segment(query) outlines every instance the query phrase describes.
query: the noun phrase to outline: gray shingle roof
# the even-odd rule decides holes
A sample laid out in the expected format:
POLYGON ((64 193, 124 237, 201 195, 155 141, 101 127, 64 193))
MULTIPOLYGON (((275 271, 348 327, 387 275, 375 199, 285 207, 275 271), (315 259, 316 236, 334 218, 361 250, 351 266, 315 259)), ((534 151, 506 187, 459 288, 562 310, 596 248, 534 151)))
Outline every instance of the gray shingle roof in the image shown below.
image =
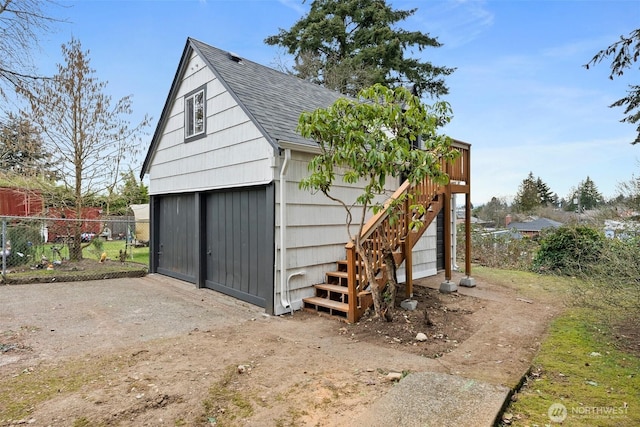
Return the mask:
POLYGON ((239 61, 232 59, 230 53, 190 38, 189 41, 241 106, 273 142, 286 141, 316 146, 313 141, 303 138, 295 132, 300 114, 304 111, 310 111, 330 105, 342 95, 336 92, 259 64, 243 58, 239 61))
POLYGON ((515 222, 511 223, 506 227, 509 229, 515 229, 519 231, 530 232, 538 232, 546 228, 557 228, 563 225, 562 223, 546 218, 538 218, 531 221, 523 222, 515 222))

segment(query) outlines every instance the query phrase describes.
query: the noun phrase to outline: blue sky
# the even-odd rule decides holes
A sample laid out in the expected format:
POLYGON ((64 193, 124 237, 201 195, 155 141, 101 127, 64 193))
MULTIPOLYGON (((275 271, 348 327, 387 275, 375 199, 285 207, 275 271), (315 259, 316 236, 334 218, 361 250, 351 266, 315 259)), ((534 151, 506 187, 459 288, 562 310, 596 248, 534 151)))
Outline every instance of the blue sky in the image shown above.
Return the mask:
MULTIPOLYGON (((419 8, 416 14, 399 25, 404 29, 424 31, 435 37, 445 46, 415 54, 433 63, 458 69, 446 79, 451 93, 443 98, 451 104, 454 114, 453 122, 443 130, 449 135, 472 144, 472 202, 477 206, 496 196, 511 199, 529 172, 545 181, 560 197, 564 197, 589 175, 606 198, 615 196, 617 184, 640 174, 640 147, 628 144, 635 138, 634 126, 621 123, 622 109, 607 106, 623 96, 630 83, 640 84, 637 66, 615 81, 608 80, 609 62, 590 70, 581 67, 598 51, 640 26, 640 2, 634 0, 572 1, 485 1, 397 0, 387 2, 397 9, 419 8)), ((51 14, 69 20, 42 40, 41 49, 32 53, 42 73, 55 73, 55 65, 62 61, 60 46, 75 36, 90 53, 91 64, 100 80, 108 81, 107 91, 114 99, 133 94, 134 123, 147 114, 153 118, 146 145, 150 139, 162 109, 187 37, 191 37, 271 67, 283 56, 281 49, 263 44, 265 38, 291 26, 307 12, 309 5, 301 0, 188 0, 142 1, 88 0, 71 2, 62 0, 51 14)))

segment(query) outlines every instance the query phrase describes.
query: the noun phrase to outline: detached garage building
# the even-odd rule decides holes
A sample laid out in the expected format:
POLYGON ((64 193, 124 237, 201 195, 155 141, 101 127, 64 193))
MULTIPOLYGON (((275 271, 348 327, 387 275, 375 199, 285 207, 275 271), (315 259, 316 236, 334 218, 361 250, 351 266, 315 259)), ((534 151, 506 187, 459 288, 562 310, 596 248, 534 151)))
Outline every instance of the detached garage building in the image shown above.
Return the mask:
MULTIPOLYGON (((324 282, 327 271, 335 270, 336 261, 345 258, 346 229, 344 209, 320 194, 311 194, 298 188, 298 181, 307 175, 307 164, 318 150, 317 144, 300 136, 295 131, 301 112, 329 106, 342 95, 189 38, 186 44, 140 176, 149 175, 150 207, 150 271, 188 281, 199 287, 207 287, 263 307, 269 314, 280 314, 304 307, 303 299, 315 295, 314 285, 324 282)), ((447 266, 442 254, 449 253, 451 266, 454 251, 445 250, 442 230, 453 232, 451 213, 455 207, 448 204, 449 212, 442 211, 440 218, 440 240, 434 220, 413 250, 413 278, 430 275, 447 266)), ((357 194, 358 190, 346 185, 338 190, 342 195, 357 194)), ((400 184, 392 182, 390 191, 400 184)), ((468 144, 460 143, 463 149, 468 150, 468 144)))

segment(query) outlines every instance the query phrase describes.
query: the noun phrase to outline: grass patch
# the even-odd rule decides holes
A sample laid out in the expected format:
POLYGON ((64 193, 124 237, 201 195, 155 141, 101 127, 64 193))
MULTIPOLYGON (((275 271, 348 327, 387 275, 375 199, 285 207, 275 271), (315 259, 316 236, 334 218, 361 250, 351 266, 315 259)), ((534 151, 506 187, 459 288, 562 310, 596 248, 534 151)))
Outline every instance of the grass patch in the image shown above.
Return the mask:
POLYGON ((35 261, 19 266, 7 268, 7 274, 0 278, 0 283, 16 284, 33 283, 47 283, 57 281, 79 281, 101 279, 108 279, 128 277, 141 277, 147 274, 149 262, 149 247, 125 247, 125 241, 102 242, 99 250, 93 244, 83 249, 83 260, 76 262, 68 261, 68 246, 64 246, 48 244, 38 247, 35 251, 35 261), (47 262, 40 261, 43 255, 53 267, 50 271, 46 268, 47 262), (124 262, 120 262, 120 251, 124 251, 128 251, 124 262), (106 261, 102 263, 98 262, 102 253, 107 253, 106 261), (55 255, 52 248, 57 248, 55 255), (64 259, 61 263, 60 258, 64 259))
MULTIPOLYGON (((552 323, 548 335, 533 363, 532 371, 523 387, 516 396, 516 400, 505 411, 505 417, 511 421, 509 425, 525 426, 557 424, 550 418, 548 410, 552 404, 561 404, 566 410, 566 417, 562 425, 583 427, 592 426, 640 426, 640 359, 617 349, 610 331, 606 324, 597 321, 590 311, 582 309, 568 311, 552 323)), ((561 418, 563 414, 557 411, 555 415, 561 418)))
POLYGON ((304 424, 301 420, 303 416, 307 415, 306 411, 301 410, 292 408, 289 408, 285 417, 275 420, 275 427, 298 427, 304 425, 304 424))
MULTIPOLYGON (((107 255, 106 259, 120 261, 120 251, 126 251, 126 261, 140 263, 148 265, 149 261, 149 247, 134 247, 126 244, 124 240, 101 241, 102 251, 97 251, 93 244, 83 248, 83 258, 98 260, 104 251, 107 255)), ((63 259, 69 259, 69 247, 65 245, 48 243, 36 249, 36 254, 42 254, 50 260, 54 260, 59 256, 55 254, 53 248, 57 248, 63 259)))
MULTIPOLYGON (((83 258, 87 259, 98 260, 104 251, 107 255, 107 259, 116 261, 120 261, 120 251, 126 251, 126 261, 140 263, 148 266, 149 262, 149 247, 134 247, 126 244, 125 240, 112 240, 110 241, 104 241, 100 242, 102 249, 98 251, 93 244, 83 248, 83 258)), ((41 262, 42 258, 46 258, 50 262, 65 260, 69 260, 69 246, 61 243, 46 243, 33 248, 33 256, 26 265, 36 264, 41 262)))
POLYGON ((571 277, 551 275, 543 275, 529 271, 511 270, 484 267, 473 265, 471 277, 477 278, 495 285, 517 290, 527 297, 536 298, 547 296, 564 299, 569 295, 576 279, 571 277))
POLYGON ((27 368, 12 377, 0 378, 0 424, 12 420, 17 420, 27 418, 37 405, 62 394, 75 392, 85 385, 99 381, 106 381, 102 374, 120 368, 123 362, 113 358, 101 358, 96 360, 84 361, 75 361, 53 366, 39 366, 32 368, 27 368))
POLYGON ((116 240, 110 241, 103 242, 103 250, 107 255, 107 259, 114 260, 119 260, 120 250, 125 251, 126 248, 127 254, 126 261, 140 263, 148 266, 149 262, 149 247, 133 247, 131 246, 125 247, 125 242, 121 240, 116 240))
POLYGON ((109 424, 102 422, 98 424, 97 425, 95 421, 92 421, 85 417, 82 417, 77 419, 73 421, 72 427, 105 427, 109 424))
POLYGON ((253 413, 253 408, 250 401, 238 390, 239 386, 237 379, 238 374, 237 370, 237 366, 228 366, 225 370, 222 378, 216 383, 210 387, 207 399, 203 401, 204 412, 202 418, 202 422, 213 424, 220 427, 231 426, 238 426, 243 425, 242 419, 250 417, 253 413))

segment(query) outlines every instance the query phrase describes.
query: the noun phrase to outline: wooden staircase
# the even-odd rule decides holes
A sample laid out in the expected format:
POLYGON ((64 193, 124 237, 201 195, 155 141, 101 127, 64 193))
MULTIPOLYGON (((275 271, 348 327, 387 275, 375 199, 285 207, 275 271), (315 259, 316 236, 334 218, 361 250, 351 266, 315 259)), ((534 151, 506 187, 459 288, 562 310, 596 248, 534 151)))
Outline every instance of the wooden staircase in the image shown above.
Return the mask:
MULTIPOLYGON (((367 281, 362 263, 355 252, 355 245, 351 243, 346 245, 347 259, 336 261, 336 270, 326 273, 324 283, 314 285, 315 291, 315 296, 303 299, 305 309, 327 315, 341 318, 350 323, 356 322, 373 303, 373 297, 367 287, 367 281), (353 276, 350 281, 350 264, 354 266, 353 276), (349 258, 357 260, 351 262, 349 258)), ((396 239, 393 254, 397 267, 406 259, 406 253, 411 250, 431 223, 437 216, 442 207, 443 194, 436 194, 430 200, 425 209, 424 215, 418 218, 425 225, 417 230, 407 230, 403 238, 396 239)), ((374 253, 374 261, 376 277, 382 287, 387 266, 382 259, 381 245, 379 243, 380 233, 388 234, 394 234, 400 237, 400 233, 396 230, 389 230, 389 221, 382 221, 378 227, 363 240, 363 245, 370 248, 374 253)), ((397 197, 398 193, 407 190, 409 184, 406 183, 393 195, 397 197)), ((407 222, 407 227, 409 221, 400 220, 401 223, 407 222)), ((400 217, 406 216, 403 212, 400 217)))
MULTIPOLYGON (((406 262, 407 282, 411 287, 412 249, 441 210, 445 209, 445 241, 447 232, 451 234, 450 202, 452 193, 467 193, 467 206, 469 206, 469 180, 470 172, 469 157, 470 145, 459 143, 453 146, 462 153, 453 163, 443 162, 442 166, 450 178, 449 185, 438 185, 428 178, 412 187, 407 180, 391 197, 390 202, 406 195, 404 204, 391 213, 388 209, 383 209, 371 218, 364 226, 360 238, 362 245, 373 264, 373 268, 380 286, 384 285, 385 272, 387 267, 384 262, 382 248, 386 246, 391 248, 396 265, 406 262), (424 225, 416 230, 410 226, 418 220, 424 225), (422 211, 410 208, 417 205, 424 207, 422 211)), ((336 263, 336 271, 327 272, 324 283, 314 285, 315 296, 302 299, 305 309, 343 319, 350 323, 356 322, 373 303, 373 298, 369 290, 363 264, 356 252, 354 243, 350 242, 345 246, 347 258, 336 263)), ((445 256, 452 257, 445 242, 445 256)), ((470 217, 469 210, 466 217, 470 217)))
MULTIPOLYGON (((314 285, 316 296, 303 299, 305 309, 316 311, 319 313, 323 313, 348 320, 350 307, 348 261, 345 259, 336 262, 336 271, 327 272, 325 278, 325 283, 314 285)), ((363 311, 372 305, 373 301, 370 291, 362 290, 355 297, 355 305, 359 308, 363 307, 363 311)), ((359 263, 357 267, 356 277, 355 280, 359 283, 361 279, 364 279, 364 274, 360 274, 360 268, 363 264, 359 263)))

